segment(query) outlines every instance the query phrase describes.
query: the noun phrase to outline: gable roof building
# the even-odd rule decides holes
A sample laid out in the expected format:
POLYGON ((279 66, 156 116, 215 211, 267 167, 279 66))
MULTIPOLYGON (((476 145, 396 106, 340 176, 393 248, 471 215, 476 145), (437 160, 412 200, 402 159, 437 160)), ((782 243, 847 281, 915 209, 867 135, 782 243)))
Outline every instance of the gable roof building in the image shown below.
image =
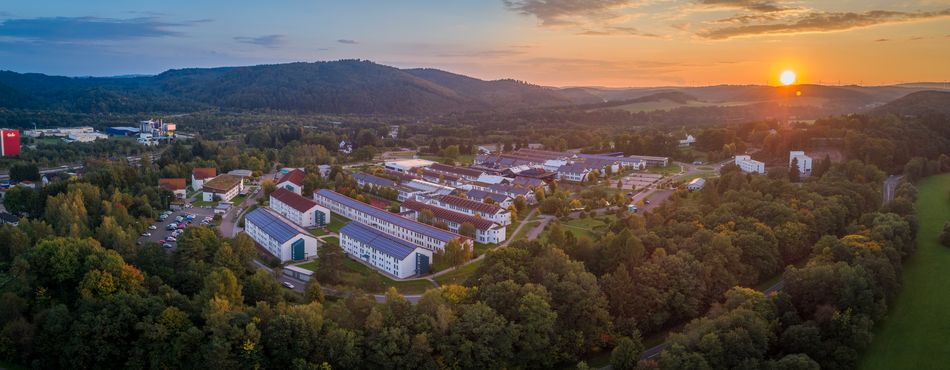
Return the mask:
POLYGON ((299 195, 302 194, 303 181, 306 175, 305 171, 298 169, 293 169, 282 176, 277 182, 276 186, 280 188, 284 188, 293 192, 299 195))

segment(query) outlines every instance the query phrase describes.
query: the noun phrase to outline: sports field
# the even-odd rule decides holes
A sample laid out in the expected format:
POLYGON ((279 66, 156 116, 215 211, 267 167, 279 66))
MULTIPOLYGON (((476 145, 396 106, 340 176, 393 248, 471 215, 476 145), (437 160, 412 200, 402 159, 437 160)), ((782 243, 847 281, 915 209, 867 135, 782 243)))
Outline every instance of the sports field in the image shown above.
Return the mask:
POLYGON ((950 173, 923 179, 918 186, 919 191, 917 204, 920 226, 917 236, 917 252, 906 262, 903 274, 903 290, 891 305, 888 318, 876 327, 874 340, 862 359, 860 368, 865 370, 918 369, 947 369, 950 365, 950 290, 947 286, 950 269, 950 248, 939 245, 938 238, 944 223, 950 219, 950 173))

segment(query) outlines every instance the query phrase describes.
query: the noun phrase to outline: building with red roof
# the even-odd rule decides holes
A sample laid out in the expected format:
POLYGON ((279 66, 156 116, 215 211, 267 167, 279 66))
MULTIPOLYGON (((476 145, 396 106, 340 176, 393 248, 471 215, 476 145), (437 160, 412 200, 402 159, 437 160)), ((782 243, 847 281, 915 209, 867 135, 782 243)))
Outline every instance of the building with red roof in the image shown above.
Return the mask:
POLYGON ((186 178, 159 178, 159 187, 170 191, 174 193, 176 197, 180 199, 184 199, 186 195, 186 178))
POLYGON ((430 211, 433 215, 434 220, 444 222, 452 232, 459 232, 462 224, 467 223, 471 223, 476 229, 475 236, 475 240, 480 243, 491 243, 495 244, 503 242, 506 237, 506 227, 486 219, 475 216, 457 212, 442 208, 433 205, 410 199, 402 203, 400 207, 401 213, 405 216, 417 221, 421 213, 425 210, 430 211))
POLYGON ((209 180, 217 176, 217 172, 215 168, 205 168, 199 167, 193 169, 192 174, 191 183, 192 189, 197 190, 202 190, 204 183, 209 180))
POLYGON ((276 185, 279 188, 283 188, 289 190, 298 195, 302 194, 303 181, 307 174, 303 170, 295 169, 288 172, 281 177, 278 181, 276 185))
POLYGON ((271 209, 302 227, 313 227, 326 225, 330 219, 330 211, 319 205, 311 199, 306 198, 285 188, 278 188, 270 194, 270 200, 269 205, 271 209))

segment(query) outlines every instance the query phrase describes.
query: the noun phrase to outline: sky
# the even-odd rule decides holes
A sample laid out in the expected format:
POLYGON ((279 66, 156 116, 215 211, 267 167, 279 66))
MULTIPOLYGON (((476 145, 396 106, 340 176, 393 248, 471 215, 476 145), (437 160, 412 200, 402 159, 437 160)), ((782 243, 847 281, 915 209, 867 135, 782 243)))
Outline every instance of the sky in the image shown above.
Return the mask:
POLYGON ((388 0, 281 0, 49 1, 0 1, 0 70, 71 76, 109 76, 158 73, 170 69, 355 59, 364 59, 401 68, 432 67, 488 80, 510 78, 547 86, 603 86, 608 87, 737 84, 777 84, 779 74, 787 68, 796 71, 799 83, 878 85, 909 82, 950 82, 950 0, 886 1, 874 0, 798 1, 772 0, 388 0))

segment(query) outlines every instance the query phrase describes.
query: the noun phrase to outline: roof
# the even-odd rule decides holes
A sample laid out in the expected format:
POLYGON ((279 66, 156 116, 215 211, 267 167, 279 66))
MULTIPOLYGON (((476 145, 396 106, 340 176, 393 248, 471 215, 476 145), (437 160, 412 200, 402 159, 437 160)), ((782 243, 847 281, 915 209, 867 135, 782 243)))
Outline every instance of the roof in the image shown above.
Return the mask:
POLYGON ((463 208, 485 213, 492 214, 496 213, 501 210, 500 206, 493 204, 487 204, 480 201, 473 200, 450 195, 446 195, 438 199, 444 203, 454 205, 463 208))
POLYGON ((469 199, 476 199, 479 201, 483 201, 486 197, 493 199, 496 203, 500 203, 505 201, 509 199, 510 197, 504 194, 502 194, 474 189, 468 191, 467 195, 469 199))
POLYGON ((253 173, 251 170, 240 169, 236 169, 228 172, 228 174, 235 176, 244 177, 251 177, 253 173))
POLYGON ((6 212, 0 212, 0 223, 6 223, 10 224, 17 223, 19 222, 19 218, 16 216, 10 213, 6 212))
POLYGON ((418 178, 418 176, 414 174, 395 171, 386 169, 384 172, 387 176, 395 177, 400 181, 409 181, 418 178))
POLYGON ((534 187, 544 185, 546 184, 543 180, 533 177, 517 176, 512 183, 517 186, 525 186, 534 187))
POLYGON ((221 192, 226 192, 233 188, 238 186, 242 180, 240 177, 235 176, 227 174, 222 174, 206 182, 203 186, 204 189, 208 189, 215 190, 221 192))
POLYGON ((280 243, 284 243, 289 240, 300 234, 309 235, 306 231, 274 212, 263 208, 258 208, 245 215, 245 221, 253 224, 262 230, 266 234, 280 243))
POLYGON ((306 175, 304 171, 298 169, 294 169, 281 177, 277 184, 285 182, 290 182, 296 185, 301 186, 303 185, 303 180, 306 175))
POLYGON ((353 221, 347 224, 340 229, 340 234, 346 236, 394 258, 402 260, 409 256, 417 247, 409 242, 390 236, 374 229, 361 223, 353 221))
POLYGON ((475 169, 460 167, 452 166, 438 163, 435 163, 429 166, 429 168, 435 171, 452 173, 470 177, 479 177, 483 172, 475 169))
POLYGON ((459 238, 468 239, 467 237, 402 217, 384 210, 364 203, 327 189, 319 189, 315 194, 354 209, 395 225, 423 234, 444 242, 459 238))
POLYGON ((437 207, 410 199, 402 203, 401 206, 415 211, 430 210, 435 218, 454 222, 461 225, 466 222, 472 223, 478 230, 489 230, 497 225, 493 222, 486 219, 437 207))
POLYGON ((365 182, 374 185, 384 187, 394 187, 397 185, 395 181, 370 174, 361 172, 357 172, 352 174, 353 178, 359 182, 365 182))
POLYGON ((582 162, 573 162, 575 163, 568 164, 561 166, 557 169, 557 172, 562 173, 583 173, 591 171, 591 168, 586 164, 582 162))
POLYGON ((514 194, 518 195, 527 196, 534 191, 526 188, 508 185, 506 184, 494 184, 487 187, 496 192, 504 194, 514 194))
POLYGON ((217 172, 215 168, 198 167, 193 169, 192 174, 195 179, 201 180, 217 176, 217 172))
POLYGON ((306 212, 318 204, 312 200, 297 194, 284 188, 278 188, 270 194, 270 197, 293 208, 299 212, 306 212))
POLYGON ((400 166, 406 168, 426 167, 437 162, 435 162, 423 159, 404 159, 402 160, 386 161, 384 166, 393 166, 391 165, 400 166))
POLYGON ((186 186, 186 180, 183 178, 159 178, 159 187, 173 191, 180 190, 184 190, 186 186))
POLYGON ((463 178, 455 174, 438 172, 427 168, 422 168, 421 171, 423 176, 435 179, 443 179, 447 181, 458 182, 463 178))
POLYGON ((701 186, 705 184, 705 179, 703 178, 696 178, 694 179, 687 184, 690 185, 697 185, 701 186))

